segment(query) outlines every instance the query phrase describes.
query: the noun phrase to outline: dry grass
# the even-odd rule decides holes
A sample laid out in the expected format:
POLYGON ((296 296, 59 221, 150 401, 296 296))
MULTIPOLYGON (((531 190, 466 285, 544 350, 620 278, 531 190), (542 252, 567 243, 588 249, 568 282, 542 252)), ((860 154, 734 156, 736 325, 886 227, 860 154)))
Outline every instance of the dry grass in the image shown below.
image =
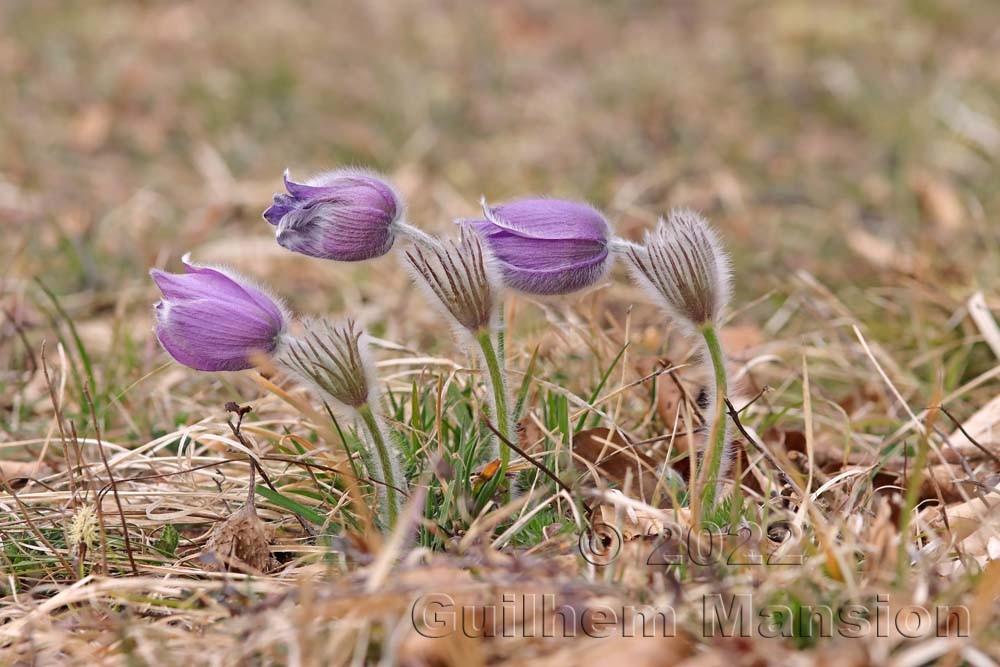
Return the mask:
MULTIPOLYGON (((997 164, 1000 147, 997 5, 989 2, 776 3, 498 3, 485 10, 468 3, 381 2, 322 6, 254 1, 239 3, 6 3, 0 16, 0 224, 11 231, 0 250, 0 574, 0 664, 524 664, 926 664, 987 664, 1000 657, 998 484, 1000 362, 993 314, 1000 310, 997 164), (471 445, 483 386, 392 256, 358 267, 311 260, 280 250, 260 216, 286 165, 296 173, 350 162, 386 170, 408 198, 411 222, 440 233, 452 218, 474 214, 480 193, 494 200, 531 192, 586 198, 607 211, 622 235, 634 238, 670 205, 694 206, 714 220, 735 257, 737 300, 724 337, 742 386, 736 407, 767 388, 740 416, 767 450, 750 447, 737 507, 719 521, 737 524, 762 512, 802 529, 801 566, 646 564, 663 546, 652 534, 685 515, 646 507, 630 479, 623 495, 574 486, 572 499, 521 460, 522 498, 474 517, 463 511, 460 491, 475 482, 455 455, 471 445), (200 261, 226 262, 266 281, 301 313, 349 313, 379 337, 377 357, 415 489, 411 530, 382 538, 371 533, 349 493, 355 482, 336 427, 307 394, 252 374, 199 374, 168 362, 151 335, 149 266, 174 266, 187 249, 200 261), (547 595, 577 611, 648 604, 675 609, 679 636, 667 639, 528 637, 543 619, 500 619, 493 637, 422 639, 410 618, 415 598, 448 593, 459 603, 504 606, 504 595, 547 595), (811 625, 787 639, 706 637, 701 600, 746 593, 762 606, 876 605, 969 608, 973 638, 932 630, 923 637, 817 637, 811 625), (257 487, 258 534, 274 537, 259 569, 200 554, 219 524, 248 502, 251 456, 278 492, 257 487), (612 566, 594 566, 579 554, 578 535, 588 535, 584 500, 629 537, 612 566), (237 436, 228 425, 227 401, 253 405, 237 436)), ((700 384, 682 345, 620 269, 599 289, 562 301, 508 300, 508 364, 515 389, 537 355, 527 388, 521 445, 573 483, 567 455, 581 426, 618 428, 655 460, 683 459, 686 423, 697 420, 676 387, 696 395, 700 384)))

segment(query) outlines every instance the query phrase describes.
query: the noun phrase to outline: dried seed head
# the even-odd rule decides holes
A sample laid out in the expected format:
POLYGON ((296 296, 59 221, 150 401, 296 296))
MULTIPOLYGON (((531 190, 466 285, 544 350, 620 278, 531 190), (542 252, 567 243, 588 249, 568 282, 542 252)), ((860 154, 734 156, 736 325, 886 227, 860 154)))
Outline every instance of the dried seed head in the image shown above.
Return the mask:
POLYGON ((416 247, 406 251, 405 256, 417 283, 427 291, 445 314, 453 319, 461 328, 473 333, 492 327, 498 302, 496 282, 491 265, 491 257, 487 254, 479 237, 475 234, 464 234, 460 241, 444 240, 439 248, 431 249, 416 247))
POLYGON ((645 287, 667 312, 679 321, 693 328, 698 328, 717 321, 728 300, 730 292, 729 260, 716 234, 705 219, 693 211, 682 209, 671 212, 667 221, 661 220, 654 231, 647 233, 644 246, 629 247, 626 253, 631 262, 634 278, 645 287))
POLYGON ((336 325, 324 320, 318 320, 307 324, 305 336, 292 340, 278 359, 280 365, 347 408, 355 409, 370 401, 372 389, 375 385, 374 372, 366 354, 366 346, 361 343, 362 332, 352 319, 336 325))
POLYGON ((271 528, 260 519, 255 508, 249 504, 234 513, 223 522, 216 524, 201 553, 201 559, 206 570, 217 571, 239 570, 248 565, 252 570, 267 572, 278 565, 270 552, 270 544, 273 540, 274 534, 271 528))

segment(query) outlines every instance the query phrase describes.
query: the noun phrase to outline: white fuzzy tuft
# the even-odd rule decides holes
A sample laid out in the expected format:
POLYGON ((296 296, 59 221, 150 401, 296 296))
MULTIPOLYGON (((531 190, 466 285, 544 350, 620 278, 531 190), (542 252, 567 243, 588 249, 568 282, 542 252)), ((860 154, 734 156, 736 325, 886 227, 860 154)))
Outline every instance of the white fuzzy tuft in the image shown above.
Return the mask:
POLYGON ((444 241, 438 248, 414 247, 404 251, 405 263, 414 281, 430 301, 452 324, 454 329, 461 339, 468 340, 468 336, 483 330, 496 330, 500 301, 500 279, 493 257, 486 246, 476 234, 463 234, 461 239, 444 241))
POLYGON ((352 320, 336 323, 314 318, 305 324, 306 332, 302 338, 285 337, 284 348, 277 357, 278 364, 297 379, 328 399, 341 413, 355 416, 359 407, 364 404, 375 405, 377 401, 377 376, 369 353, 368 336, 358 329, 352 320))
POLYGON ((730 263, 717 235, 705 219, 691 210, 679 209, 671 212, 667 221, 661 219, 655 230, 647 234, 644 245, 627 247, 623 250, 630 261, 632 274, 638 284, 673 318, 690 330, 695 330, 709 323, 717 323, 729 300, 731 289, 730 263))

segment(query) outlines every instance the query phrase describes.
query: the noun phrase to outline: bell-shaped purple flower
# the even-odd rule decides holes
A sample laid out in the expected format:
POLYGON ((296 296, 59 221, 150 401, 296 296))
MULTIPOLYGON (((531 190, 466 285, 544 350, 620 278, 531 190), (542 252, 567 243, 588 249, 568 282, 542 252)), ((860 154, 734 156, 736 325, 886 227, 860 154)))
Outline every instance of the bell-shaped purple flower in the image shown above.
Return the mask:
POLYGON ((493 207, 483 202, 485 220, 466 221, 481 235, 491 250, 507 286, 528 293, 541 295, 566 294, 592 285, 603 277, 611 263, 609 248, 610 227, 602 214, 587 204, 555 199, 540 198, 519 200, 493 207))
POLYGON ((253 367, 255 354, 275 354, 286 328, 287 314, 277 302, 246 281, 224 270, 194 265, 185 256, 184 263, 187 273, 173 274, 154 269, 149 272, 162 293, 162 298, 155 306, 155 332, 164 349, 177 361, 196 370, 210 371, 241 370, 253 367))
POLYGON ((361 261, 385 255, 393 245, 403 207, 401 200, 392 187, 374 173, 361 170, 339 170, 321 174, 303 183, 292 182, 286 169, 283 180, 288 194, 275 194, 272 205, 262 216, 275 227, 278 244, 288 249, 309 256, 340 261, 361 261))

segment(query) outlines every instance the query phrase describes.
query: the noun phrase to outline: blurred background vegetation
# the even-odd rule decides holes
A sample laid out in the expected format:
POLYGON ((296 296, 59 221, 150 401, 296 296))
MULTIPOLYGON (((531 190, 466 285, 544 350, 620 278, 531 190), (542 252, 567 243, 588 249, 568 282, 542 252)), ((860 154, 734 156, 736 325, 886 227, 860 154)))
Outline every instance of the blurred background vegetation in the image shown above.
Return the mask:
MULTIPOLYGON (((763 391, 742 419, 818 483, 855 465, 880 470, 823 515, 845 563, 864 557, 857 593, 880 593, 896 569, 888 495, 908 485, 923 409, 939 401, 961 419, 997 402, 997 358, 986 344, 991 329, 969 318, 969 297, 981 290, 987 309, 1000 314, 1000 3, 995 0, 469 1, 343 0, 0 0, 0 481, 20 479, 21 499, 0 521, 11 591, 0 603, 0 625, 21 644, 21 662, 38 661, 36 647, 91 664, 120 650, 195 665, 214 652, 244 658, 269 642, 280 656, 286 636, 365 652, 388 608, 332 585, 323 614, 294 602, 246 615, 254 598, 215 592, 195 555, 210 528, 246 498, 247 468, 227 443, 225 401, 254 405, 247 423, 264 452, 286 454, 316 435, 305 416, 264 391, 251 374, 197 373, 170 361, 152 334, 152 266, 180 270, 180 256, 231 265, 273 287, 298 314, 352 314, 375 334, 382 381, 394 391, 392 417, 411 438, 405 453, 420 468, 436 447, 468 448, 476 376, 393 255, 359 265, 320 261, 281 250, 262 217, 288 166, 296 178, 341 165, 382 169, 406 196, 409 221, 435 234, 450 233, 453 219, 477 214, 481 195, 495 202, 532 193, 587 200, 604 210, 620 234, 635 240, 672 206, 698 208, 716 224, 734 258, 736 297, 723 338, 748 396, 763 391), (70 457, 58 446, 60 429, 72 427, 77 463, 88 461, 93 489, 105 473, 93 448, 96 423, 120 480, 132 484, 126 502, 140 564, 164 578, 148 595, 118 579, 63 589, 66 612, 50 613, 62 566, 31 530, 30 515, 60 547, 67 508, 78 509, 70 457), (358 643, 338 620, 344 608, 372 615, 358 643), (42 340, 54 381, 55 401, 40 369, 42 340), (154 475, 207 461, 198 475, 154 475)), ((518 387, 528 367, 523 440, 562 453, 584 426, 616 426, 647 445, 676 428, 681 389, 648 378, 687 353, 619 265, 604 286, 566 299, 507 301, 508 368, 518 387), (600 399, 606 414, 577 417, 576 409, 600 399)), ((258 493, 262 516, 280 531, 281 571, 255 579, 256 591, 276 593, 331 554, 329 542, 302 537, 291 512, 329 513, 331 534, 347 526, 330 481, 271 458, 272 480, 295 497, 258 493)), ((574 526, 562 509, 539 513, 503 556, 532 543, 545 581, 578 575, 574 526)), ((826 564, 768 577, 756 591, 796 605, 854 600, 828 550, 826 564)), ((908 570, 919 599, 988 606, 995 577, 967 578, 956 561, 950 580, 931 559, 908 570)), ((995 483, 995 457, 964 467, 932 459, 921 502, 995 483)), ((391 585, 452 586, 465 563, 389 574, 391 585)), ((88 573, 127 571, 113 518, 110 541, 90 554, 88 573)), ((467 521, 432 491, 426 512, 448 536, 464 532, 467 521)), ((656 589, 640 568, 619 590, 634 599, 681 590, 675 579, 660 579, 656 589)), ((642 664, 611 643, 588 664, 642 664)), ((844 664, 863 644, 841 641, 829 653, 844 664)), ((744 663, 747 643, 738 641, 722 663, 744 663)), ((781 660, 773 642, 758 646, 760 661, 781 660)), ((410 623, 408 593, 397 597, 399 617, 410 623)), ((978 432, 995 438, 996 420, 983 418, 978 432)), ((889 654, 876 652, 856 664, 885 664, 889 654)), ((648 665, 673 654, 654 643, 648 665)), ((990 508, 965 520, 989 527, 990 508)), ((310 574, 300 600, 315 598, 310 574)))
MULTIPOLYGON (((997 285, 1000 130, 1000 4, 987 0, 888 0, 884 2, 532 2, 296 2, 288 1, 136 2, 8 0, 0 5, 0 191, 0 296, 8 315, 34 343, 46 336, 52 305, 33 280, 39 278, 54 292, 96 360, 114 349, 125 370, 107 385, 125 386, 165 361, 149 331, 154 291, 146 273, 150 266, 177 267, 188 249, 201 261, 225 261, 267 281, 302 312, 377 310, 376 332, 404 340, 416 330, 398 315, 415 299, 392 256, 364 266, 338 266, 281 252, 261 216, 287 165, 296 175, 349 164, 384 169, 407 196, 411 221, 433 232, 446 232, 452 219, 475 214, 481 194, 495 201, 533 192, 588 200, 606 211, 621 234, 635 239, 669 206, 695 206, 716 222, 736 256, 738 295, 754 299, 805 271, 851 305, 892 326, 873 333, 884 342, 906 337, 911 314, 895 288, 965 298, 972 287, 997 285)), ((5 326, 3 353, 10 369, 28 363, 13 328, 5 326)))

